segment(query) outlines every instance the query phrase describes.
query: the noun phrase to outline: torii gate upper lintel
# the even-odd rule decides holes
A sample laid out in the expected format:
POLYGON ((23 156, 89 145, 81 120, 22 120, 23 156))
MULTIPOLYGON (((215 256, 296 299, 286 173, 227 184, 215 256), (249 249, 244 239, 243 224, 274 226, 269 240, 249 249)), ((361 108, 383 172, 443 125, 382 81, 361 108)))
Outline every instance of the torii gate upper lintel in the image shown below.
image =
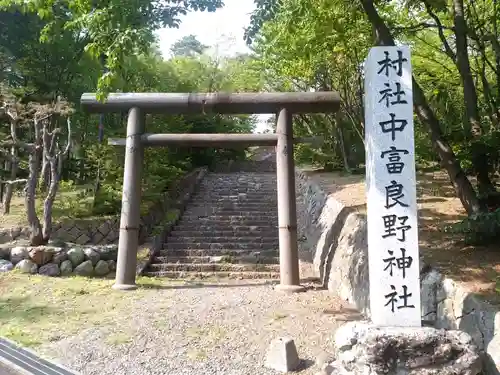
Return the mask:
MULTIPOLYGON (((229 146, 276 145, 280 271, 280 284, 277 288, 284 291, 296 292, 305 290, 300 284, 297 238, 297 227, 293 144, 312 140, 293 138, 292 115, 298 113, 332 113, 338 111, 340 104, 340 98, 337 92, 282 92, 278 93, 212 93, 208 94, 186 93, 130 93, 110 94, 104 102, 98 101, 95 94, 83 94, 81 98, 82 108, 91 113, 128 112, 127 131, 122 202, 116 278, 113 288, 121 290, 135 289, 138 241, 139 237, 142 166, 145 146, 163 146, 171 144, 189 146, 229 146), (196 113, 201 114, 213 113, 228 114, 278 114, 276 134, 145 134, 145 115, 149 113, 178 114, 196 113)), ((112 144, 124 144, 115 140, 112 144)))

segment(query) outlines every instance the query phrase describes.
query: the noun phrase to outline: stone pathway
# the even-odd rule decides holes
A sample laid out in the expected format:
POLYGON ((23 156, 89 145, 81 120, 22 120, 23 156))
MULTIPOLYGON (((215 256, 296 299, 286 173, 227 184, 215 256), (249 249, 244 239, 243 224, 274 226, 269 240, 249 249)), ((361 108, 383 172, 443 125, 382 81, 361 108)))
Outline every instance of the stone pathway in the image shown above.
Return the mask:
POLYGON ((305 293, 288 295, 275 291, 272 285, 263 282, 242 280, 221 284, 204 284, 194 283, 152 286, 140 300, 134 300, 122 314, 112 321, 103 321, 102 326, 83 330, 78 335, 47 344, 37 349, 39 353, 85 375, 125 374, 129 375, 184 374, 271 375, 276 373, 263 366, 268 345, 274 337, 289 336, 295 340, 299 355, 303 362, 300 374, 315 374, 319 369, 317 361, 323 362, 333 350, 332 343, 334 332, 343 321, 358 317, 342 310, 342 306, 328 291, 310 289, 305 293))

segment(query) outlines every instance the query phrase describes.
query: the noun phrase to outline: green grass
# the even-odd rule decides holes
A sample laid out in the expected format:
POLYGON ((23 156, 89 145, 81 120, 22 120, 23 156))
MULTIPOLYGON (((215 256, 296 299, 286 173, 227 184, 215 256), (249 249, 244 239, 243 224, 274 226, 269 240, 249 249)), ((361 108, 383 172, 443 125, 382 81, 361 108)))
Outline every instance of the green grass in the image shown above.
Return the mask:
MULTIPOLYGON (((128 293, 111 289, 114 279, 93 279, 80 277, 60 278, 50 278, 37 275, 29 276, 14 272, 0 274, 0 335, 28 347, 37 346, 44 342, 57 340, 64 336, 69 336, 92 326, 113 325, 129 305, 139 301, 157 285, 167 283, 163 280, 148 278, 138 278, 137 283, 139 287, 136 291, 128 293)), ((109 340, 117 344, 127 342, 130 338, 126 333, 118 332, 110 336, 109 340)))

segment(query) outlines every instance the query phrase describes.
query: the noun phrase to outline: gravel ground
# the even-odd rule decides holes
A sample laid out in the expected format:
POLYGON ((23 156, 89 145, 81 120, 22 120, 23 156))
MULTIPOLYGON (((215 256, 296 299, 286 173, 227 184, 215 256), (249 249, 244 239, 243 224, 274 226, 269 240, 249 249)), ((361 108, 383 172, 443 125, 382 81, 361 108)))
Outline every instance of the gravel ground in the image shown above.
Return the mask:
MULTIPOLYGON (((337 312, 343 307, 328 291, 311 289, 304 293, 288 295, 274 290, 272 285, 255 282, 238 281, 219 285, 188 284, 152 289, 141 299, 136 301, 111 324, 85 330, 76 336, 47 344, 36 350, 42 354, 86 375, 97 374, 177 374, 211 374, 266 375, 275 373, 263 366, 267 347, 273 338, 283 336, 294 338, 303 365, 300 374, 314 374, 319 370, 317 362, 331 355, 333 334, 342 322, 337 312)), ((347 314, 344 319, 352 318, 347 314)))

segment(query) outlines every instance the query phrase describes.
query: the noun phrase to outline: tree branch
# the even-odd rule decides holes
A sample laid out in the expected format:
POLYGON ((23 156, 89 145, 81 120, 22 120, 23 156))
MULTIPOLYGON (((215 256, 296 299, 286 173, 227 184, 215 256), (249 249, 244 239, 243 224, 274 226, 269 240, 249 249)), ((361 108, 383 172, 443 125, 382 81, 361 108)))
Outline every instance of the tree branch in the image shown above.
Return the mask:
POLYGON ((25 183, 29 180, 25 179, 18 179, 14 180, 0 180, 0 183, 11 185, 19 183, 25 183))
POLYGON ((442 42, 445 49, 446 54, 455 62, 456 62, 456 54, 451 48, 449 44, 443 31, 445 28, 442 24, 438 16, 433 12, 431 7, 427 0, 423 0, 426 10, 428 14, 436 23, 438 31, 438 34, 442 42))
POLYGON ((448 27, 444 26, 441 24, 435 24, 423 22, 416 24, 405 27, 401 26, 402 27, 394 27, 395 32, 410 31, 421 31, 427 29, 434 29, 432 28, 443 29, 452 31, 455 29, 452 27, 448 27))

